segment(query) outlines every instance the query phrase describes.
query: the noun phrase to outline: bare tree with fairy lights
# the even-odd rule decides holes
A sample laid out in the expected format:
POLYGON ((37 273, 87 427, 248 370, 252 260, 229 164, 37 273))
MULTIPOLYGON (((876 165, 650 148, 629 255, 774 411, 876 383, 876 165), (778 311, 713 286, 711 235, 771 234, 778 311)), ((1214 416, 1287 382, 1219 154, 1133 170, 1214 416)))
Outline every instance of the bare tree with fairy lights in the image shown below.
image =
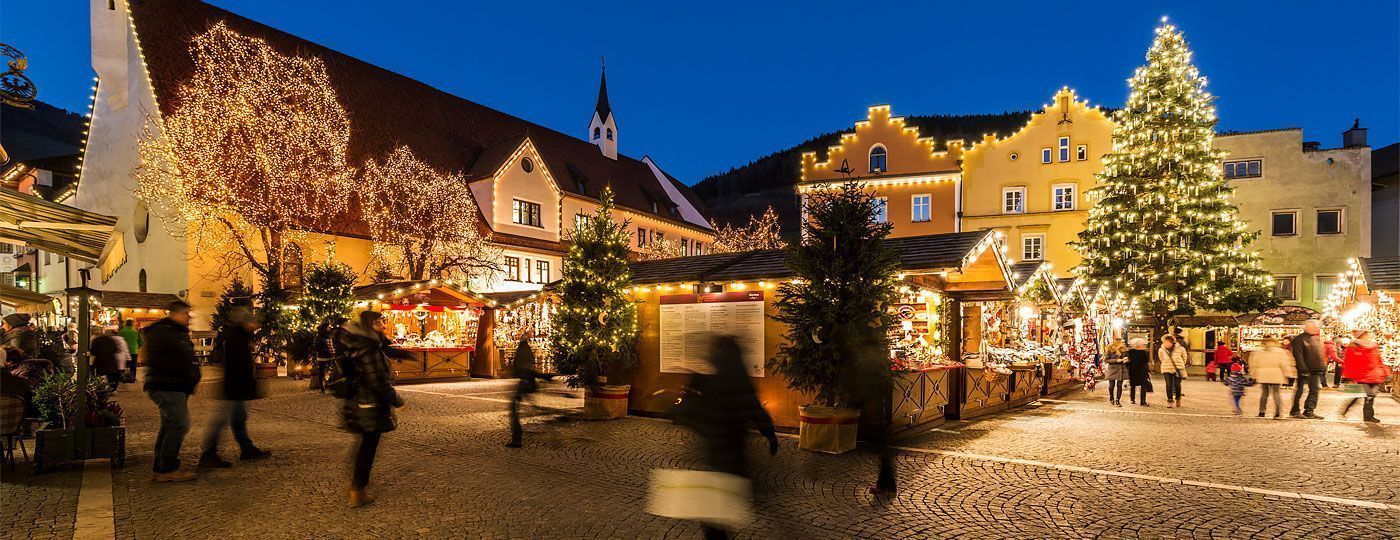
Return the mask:
POLYGON ((712 221, 712 226, 716 232, 712 252, 719 253, 740 252, 782 248, 784 244, 781 238, 778 216, 775 210, 771 206, 759 217, 751 216, 747 225, 743 227, 736 227, 728 225, 719 226, 712 221))
POLYGON ((1131 91, 1125 107, 1116 113, 1112 152, 1104 156, 1098 186, 1087 193, 1094 203, 1076 247, 1083 255, 1080 273, 1133 299, 1163 327, 1168 315, 1192 313, 1199 308, 1227 311, 1246 311, 1267 308, 1277 303, 1271 296, 1270 277, 1259 267, 1257 256, 1246 249, 1259 232, 1247 230, 1231 200, 1232 190, 1220 171, 1223 152, 1212 147, 1217 117, 1205 80, 1194 65, 1184 34, 1164 19, 1146 56, 1147 65, 1137 69, 1129 82, 1131 91))

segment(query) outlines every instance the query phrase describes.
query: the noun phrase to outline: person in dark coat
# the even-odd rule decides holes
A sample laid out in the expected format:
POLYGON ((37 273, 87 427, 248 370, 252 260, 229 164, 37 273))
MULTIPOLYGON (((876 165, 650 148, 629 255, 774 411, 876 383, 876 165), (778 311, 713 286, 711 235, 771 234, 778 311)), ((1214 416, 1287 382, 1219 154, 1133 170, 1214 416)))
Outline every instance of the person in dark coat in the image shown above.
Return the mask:
POLYGON ((233 465, 218 455, 219 440, 225 427, 230 427, 240 450, 240 460, 255 460, 269 457, 272 452, 260 449, 253 444, 247 430, 247 401, 262 398, 256 374, 255 357, 253 350, 256 332, 261 326, 261 321, 251 308, 241 306, 233 309, 228 316, 228 324, 223 328, 217 342, 220 347, 224 373, 220 403, 212 416, 204 442, 204 449, 199 463, 199 467, 225 468, 233 465))
POLYGON ((518 380, 516 390, 512 397, 509 412, 511 439, 505 446, 512 448, 521 448, 523 432, 520 421, 519 410, 523 400, 533 395, 537 390, 538 386, 537 382, 536 359, 529 341, 531 336, 528 332, 520 339, 515 351, 512 367, 512 373, 518 380))
POLYGON ((1291 352, 1294 359, 1298 377, 1293 395, 1290 418, 1323 419, 1315 413, 1322 381, 1325 379, 1327 362, 1324 353, 1324 346, 1320 336, 1321 330, 1319 321, 1310 319, 1304 323, 1304 331, 1291 340, 1291 352), (1306 391, 1307 397, 1305 401, 1300 400, 1306 391), (1303 409, 1300 415, 1300 401, 1303 409))
POLYGON ((336 342, 339 329, 347 320, 343 317, 338 316, 326 320, 318 327, 315 345, 315 361, 313 375, 317 381, 314 388, 319 388, 323 395, 327 390, 325 382, 326 374, 331 363, 335 361, 337 354, 336 342))
POLYGON ((404 406, 404 402, 394 389, 389 378, 388 356, 412 357, 390 347, 390 341, 384 334, 386 326, 381 313, 365 310, 356 321, 346 323, 338 341, 344 375, 351 387, 342 407, 343 427, 349 431, 360 434, 360 439, 355 456, 349 502, 352 508, 372 503, 375 499, 365 492, 377 448, 382 434, 396 429, 396 419, 393 409, 404 406))
POLYGON ((93 359, 90 369, 97 375, 104 377, 113 391, 117 389, 120 383, 125 363, 123 357, 126 353, 125 343, 115 330, 107 330, 92 340, 91 349, 93 359))
POLYGON ((40 345, 38 331, 30 324, 31 316, 25 313, 12 313, 4 317, 0 324, 0 329, 3 329, 3 341, 0 346, 12 348, 19 351, 21 357, 8 360, 14 361, 39 358, 40 345))
POLYGON ((1127 354, 1127 367, 1130 390, 1130 403, 1135 403, 1145 407, 1149 405, 1147 401, 1147 394, 1153 390, 1150 375, 1150 356, 1147 350, 1147 340, 1143 338, 1134 338, 1129 341, 1129 350, 1127 354), (1139 388, 1141 392, 1141 400, 1138 399, 1139 388))
POLYGON ((193 394, 201 376, 188 326, 191 319, 189 304, 176 300, 167 307, 168 316, 144 328, 143 340, 147 362, 144 389, 160 411, 161 424, 156 439, 152 481, 158 482, 187 481, 196 479, 195 473, 180 470, 179 454, 190 425, 188 398, 193 394))
MULTIPOLYGON (((732 336, 715 336, 711 341, 707 359, 712 373, 697 373, 691 376, 677 416, 679 420, 693 428, 700 435, 702 459, 707 469, 746 478, 750 477, 744 449, 749 426, 753 424, 768 441, 770 455, 777 454, 778 442, 771 418, 758 400, 755 388, 742 361, 742 348, 732 336)), ((726 538, 728 533, 713 524, 704 524, 706 538, 726 538)))

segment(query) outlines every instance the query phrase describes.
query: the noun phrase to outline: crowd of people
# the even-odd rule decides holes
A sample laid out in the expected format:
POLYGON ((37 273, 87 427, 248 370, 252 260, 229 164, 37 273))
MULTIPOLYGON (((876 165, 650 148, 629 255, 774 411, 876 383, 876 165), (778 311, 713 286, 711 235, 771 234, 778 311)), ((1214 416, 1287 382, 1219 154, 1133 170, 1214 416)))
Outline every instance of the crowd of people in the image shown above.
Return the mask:
MULTIPOLYGON (((1376 423, 1375 398, 1391 375, 1370 330, 1356 330, 1348 339, 1323 338, 1320 321, 1308 320, 1300 334, 1286 337, 1277 336, 1264 339, 1257 349, 1239 355, 1225 339, 1212 351, 1206 366, 1207 380, 1220 382, 1229 389, 1230 405, 1235 415, 1243 415, 1243 399, 1249 387, 1258 386, 1260 390, 1258 417, 1266 417, 1268 400, 1274 401, 1274 419, 1283 416, 1282 388, 1293 388, 1288 417, 1299 419, 1322 419, 1317 410, 1321 388, 1328 388, 1327 373, 1333 373, 1331 387, 1354 394, 1339 412, 1344 418, 1356 404, 1362 403, 1362 421, 1376 423)), ((1130 404, 1148 407, 1148 394, 1155 392, 1151 375, 1153 360, 1147 349, 1149 340, 1139 337, 1128 340, 1116 339, 1103 351, 1103 374, 1109 383, 1109 403, 1120 407, 1124 386, 1128 388, 1130 404)), ((1156 362, 1165 387, 1167 407, 1180 407, 1182 403, 1182 381, 1188 377, 1187 348, 1181 335, 1163 335, 1156 353, 1156 362)))

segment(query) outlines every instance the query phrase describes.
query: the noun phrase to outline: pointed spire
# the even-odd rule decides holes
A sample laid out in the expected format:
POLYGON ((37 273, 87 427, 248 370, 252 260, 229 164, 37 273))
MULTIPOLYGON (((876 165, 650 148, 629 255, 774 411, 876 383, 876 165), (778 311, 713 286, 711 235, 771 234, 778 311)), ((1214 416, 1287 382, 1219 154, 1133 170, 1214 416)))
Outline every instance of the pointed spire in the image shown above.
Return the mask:
POLYGON ((611 109, 607 94, 606 81, 606 72, 605 59, 600 56, 600 60, 602 71, 599 92, 595 109, 601 121, 606 122, 611 113, 611 109))

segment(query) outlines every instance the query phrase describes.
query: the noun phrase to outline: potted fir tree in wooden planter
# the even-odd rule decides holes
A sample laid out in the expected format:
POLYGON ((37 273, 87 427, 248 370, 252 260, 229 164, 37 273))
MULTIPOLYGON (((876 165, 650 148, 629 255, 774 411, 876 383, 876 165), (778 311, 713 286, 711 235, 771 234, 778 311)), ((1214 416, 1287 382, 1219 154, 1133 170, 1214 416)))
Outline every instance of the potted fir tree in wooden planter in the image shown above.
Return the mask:
POLYGON ((788 265, 797 278, 779 287, 776 320, 787 325, 786 343, 780 346, 777 357, 769 361, 769 367, 784 377, 791 389, 814 395, 816 401, 800 409, 800 449, 839 454, 854 449, 861 406, 885 398, 891 373, 889 357, 888 308, 895 296, 899 256, 883 243, 892 226, 874 220, 879 202, 853 182, 836 190, 809 193, 804 206, 803 241, 788 248, 788 265))
POLYGON ((635 368, 636 306, 626 293, 631 278, 628 261, 631 238, 626 222, 615 222, 611 214, 613 206, 611 190, 604 190, 597 214, 584 222, 572 233, 572 244, 563 261, 562 277, 559 283, 560 307, 552 320, 551 349, 558 372, 566 376, 570 387, 585 387, 585 418, 599 420, 620 418, 627 415, 630 377, 635 368))
POLYGON ((43 425, 35 434, 34 466, 37 473, 52 463, 94 458, 111 459, 113 466, 125 466, 125 433, 122 424, 123 410, 116 402, 109 400, 111 393, 105 379, 96 377, 89 378, 86 392, 80 392, 72 376, 64 372, 57 372, 44 379, 34 392, 34 401, 43 425), (77 417, 77 399, 86 399, 86 412, 81 433, 75 429, 79 421, 77 417), (80 453, 79 444, 87 450, 80 453))

